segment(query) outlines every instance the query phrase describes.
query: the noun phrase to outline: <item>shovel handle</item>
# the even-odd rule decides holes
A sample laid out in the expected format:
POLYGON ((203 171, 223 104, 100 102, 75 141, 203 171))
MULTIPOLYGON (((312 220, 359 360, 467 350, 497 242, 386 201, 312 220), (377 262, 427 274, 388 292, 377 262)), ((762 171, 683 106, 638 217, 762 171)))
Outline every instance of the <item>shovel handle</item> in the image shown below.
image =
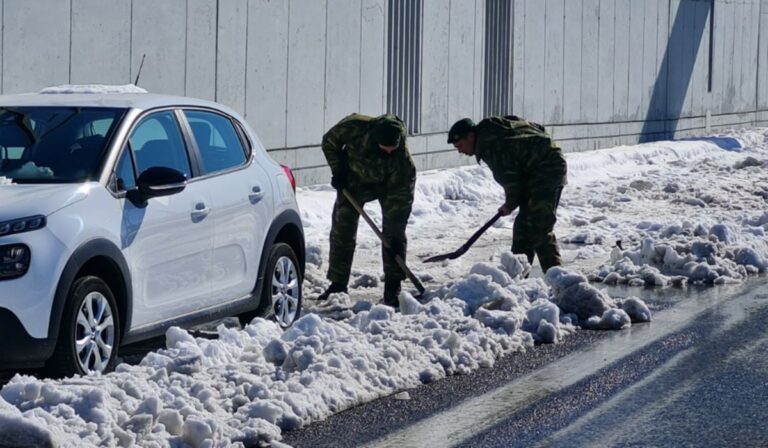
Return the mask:
MULTIPOLYGON (((342 189, 341 192, 355 209, 364 219, 382 242, 382 246, 388 250, 391 250, 391 246, 375 223, 348 191, 347 189, 342 189)), ((414 273, 409 269, 400 255, 395 254, 394 258, 396 262, 402 270, 422 295, 426 290, 414 273)))

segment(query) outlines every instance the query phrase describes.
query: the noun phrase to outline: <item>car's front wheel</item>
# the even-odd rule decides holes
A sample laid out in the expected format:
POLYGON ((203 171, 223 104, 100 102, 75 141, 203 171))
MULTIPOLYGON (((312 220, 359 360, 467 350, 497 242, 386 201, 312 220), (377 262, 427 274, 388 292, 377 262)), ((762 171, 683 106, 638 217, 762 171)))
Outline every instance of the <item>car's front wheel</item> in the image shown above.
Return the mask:
POLYGON ((120 337, 120 323, 116 303, 110 287, 100 278, 93 276, 85 276, 78 279, 71 288, 62 319, 56 350, 49 363, 50 373, 55 376, 70 376, 74 374, 84 374, 98 372, 107 372, 113 368, 116 360, 120 337))
POLYGON ((256 312, 240 314, 240 321, 243 326, 249 323, 251 319, 257 315, 265 315, 273 318, 281 327, 286 328, 292 325, 294 321, 300 317, 302 302, 302 274, 300 270, 297 257, 290 245, 283 243, 276 243, 271 249, 267 262, 265 274, 265 283, 262 288, 260 300, 261 306, 256 312))

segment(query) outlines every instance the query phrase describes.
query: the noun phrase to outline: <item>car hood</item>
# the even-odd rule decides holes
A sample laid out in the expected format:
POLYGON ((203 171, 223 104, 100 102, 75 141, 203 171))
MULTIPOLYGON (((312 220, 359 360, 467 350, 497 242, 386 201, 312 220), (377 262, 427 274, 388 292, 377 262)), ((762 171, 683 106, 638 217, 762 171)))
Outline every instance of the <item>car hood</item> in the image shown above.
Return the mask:
POLYGON ((80 183, 78 184, 54 184, 48 185, 12 184, 0 185, 0 221, 4 221, 38 215, 48 216, 56 211, 87 198, 93 185, 80 183))

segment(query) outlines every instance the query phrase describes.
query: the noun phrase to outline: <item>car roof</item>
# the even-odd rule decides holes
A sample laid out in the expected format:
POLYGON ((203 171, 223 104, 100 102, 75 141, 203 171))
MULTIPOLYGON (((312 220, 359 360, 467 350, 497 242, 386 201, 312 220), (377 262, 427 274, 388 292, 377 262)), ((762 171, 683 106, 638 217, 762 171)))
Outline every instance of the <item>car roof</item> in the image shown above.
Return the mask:
POLYGON ((51 106, 135 108, 141 110, 172 106, 181 106, 204 107, 221 110, 230 115, 239 115, 227 107, 217 103, 196 98, 148 93, 117 93, 105 92, 83 93, 63 93, 32 93, 0 96, 0 107, 51 106))

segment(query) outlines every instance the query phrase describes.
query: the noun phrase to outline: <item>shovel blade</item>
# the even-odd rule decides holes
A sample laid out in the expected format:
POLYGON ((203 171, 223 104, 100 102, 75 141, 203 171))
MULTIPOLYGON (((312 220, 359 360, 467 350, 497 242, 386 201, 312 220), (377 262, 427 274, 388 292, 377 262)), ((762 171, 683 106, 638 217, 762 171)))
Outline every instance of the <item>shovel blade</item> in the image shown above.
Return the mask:
POLYGON ((455 252, 451 252, 451 253, 436 255, 423 260, 424 263, 428 263, 435 262, 457 258, 458 256, 455 252))

